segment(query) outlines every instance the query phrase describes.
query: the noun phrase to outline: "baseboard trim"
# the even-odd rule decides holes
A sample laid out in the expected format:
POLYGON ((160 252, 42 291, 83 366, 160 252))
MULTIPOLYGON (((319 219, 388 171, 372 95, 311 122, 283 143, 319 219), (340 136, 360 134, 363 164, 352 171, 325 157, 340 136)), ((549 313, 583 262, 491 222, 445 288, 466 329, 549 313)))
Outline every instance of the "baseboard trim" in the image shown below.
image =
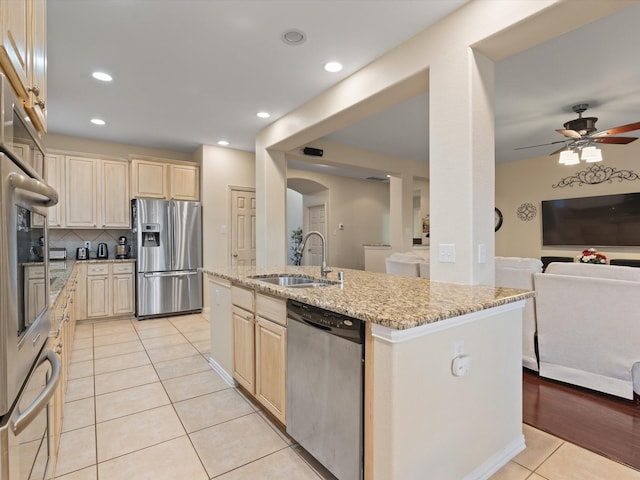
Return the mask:
POLYGON ((479 466, 462 479, 464 480, 486 480, 488 479, 505 465, 519 453, 523 451, 526 447, 524 435, 521 434, 502 449, 494 454, 479 466))
POLYGON ((501 450, 497 452, 490 457, 477 468, 467 475, 463 480, 486 480, 512 460, 516 455, 523 451, 526 447, 523 434, 520 434, 519 436, 510 442, 501 450))
POLYGON ((219 364, 213 359, 209 356, 208 362, 212 369, 218 373, 229 386, 233 387, 237 387, 238 385, 231 375, 219 364))

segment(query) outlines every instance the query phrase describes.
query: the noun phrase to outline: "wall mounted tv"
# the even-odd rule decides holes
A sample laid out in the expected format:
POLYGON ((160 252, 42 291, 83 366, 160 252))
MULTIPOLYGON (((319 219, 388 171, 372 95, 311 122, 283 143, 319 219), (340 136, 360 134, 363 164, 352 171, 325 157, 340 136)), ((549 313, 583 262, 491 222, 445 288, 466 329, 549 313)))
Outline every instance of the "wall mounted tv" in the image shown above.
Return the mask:
POLYGON ((551 200, 542 201, 543 245, 578 245, 582 247, 611 246, 640 246, 640 193, 627 193, 623 194, 551 200))

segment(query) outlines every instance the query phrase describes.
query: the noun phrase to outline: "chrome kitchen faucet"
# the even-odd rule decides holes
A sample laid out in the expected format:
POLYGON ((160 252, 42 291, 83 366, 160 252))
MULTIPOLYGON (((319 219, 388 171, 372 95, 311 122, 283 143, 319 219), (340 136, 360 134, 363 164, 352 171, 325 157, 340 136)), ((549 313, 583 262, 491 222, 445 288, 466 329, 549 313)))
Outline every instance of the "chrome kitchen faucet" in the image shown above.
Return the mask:
POLYGON ((328 273, 332 271, 331 269, 327 267, 326 260, 326 240, 323 234, 317 231, 310 231, 304 236, 300 245, 297 250, 297 253, 302 254, 303 251, 308 238, 312 235, 316 235, 320 238, 322 245, 322 253, 321 276, 322 278, 326 278, 328 273))

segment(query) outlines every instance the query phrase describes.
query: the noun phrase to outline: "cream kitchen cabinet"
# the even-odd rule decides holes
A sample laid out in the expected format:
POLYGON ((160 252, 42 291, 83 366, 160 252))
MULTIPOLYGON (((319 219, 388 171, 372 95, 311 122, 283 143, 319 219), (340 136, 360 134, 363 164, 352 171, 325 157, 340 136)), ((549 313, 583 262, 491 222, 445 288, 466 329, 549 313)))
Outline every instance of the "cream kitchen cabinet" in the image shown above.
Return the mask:
POLYGON ((159 160, 134 158, 131 163, 132 193, 133 198, 150 198, 199 201, 199 165, 189 163, 171 163, 159 160))
POLYGON ((233 328, 234 363, 233 370, 234 379, 260 402, 276 419, 285 424, 286 386, 286 301, 234 285, 231 288, 231 313, 233 328))
POLYGON ((48 222, 50 228, 61 227, 65 224, 63 219, 64 209, 62 205, 64 202, 64 156, 55 154, 47 154, 46 163, 47 161, 46 176, 47 183, 54 188, 55 188, 59 195, 59 200, 57 204, 48 209, 48 222))
POLYGON ((102 263, 89 264, 87 268, 86 286, 87 304, 87 318, 97 318, 111 316, 129 315, 134 313, 134 264, 130 262, 120 263, 100 262, 102 263))
POLYGON ((130 207, 129 176, 129 166, 128 162, 112 160, 100 160, 98 165, 99 169, 98 182, 100 195, 98 205, 98 224, 102 228, 130 228, 130 207))
POLYGON ((64 406, 67 385, 69 377, 69 372, 76 320, 75 305, 77 298, 77 267, 60 293, 52 308, 52 331, 49 340, 49 347, 60 357, 61 371, 59 384, 52 398, 49 410, 53 452, 52 459, 56 460, 62 430, 64 406))
POLYGON ((97 228, 98 224, 97 218, 98 214, 98 205, 97 207, 98 195, 97 187, 98 181, 98 167, 96 159, 72 156, 67 156, 65 159, 65 193, 64 197, 65 219, 65 226, 73 228, 97 228))
POLYGON ((22 101, 35 127, 42 133, 46 131, 46 0, 0 0, 0 33, 1 37, 0 56, 0 65, 8 77, 17 95, 22 101))
POLYGON ((253 290, 232 285, 231 290, 231 315, 233 327, 233 378, 250 393, 255 394, 255 350, 254 341, 255 331, 254 302, 255 296, 253 290))
POLYGON ((38 265, 28 265, 24 266, 24 278, 25 300, 24 308, 27 313, 25 318, 36 318, 37 314, 46 306, 46 293, 44 273, 44 266, 40 264, 38 265))
POLYGON ((47 182, 59 191, 60 198, 59 203, 50 210, 50 227, 91 229, 130 228, 129 164, 126 160, 96 158, 73 155, 57 154, 48 154, 47 159, 47 182))
POLYGON ((112 297, 111 306, 113 315, 126 315, 134 313, 134 263, 115 263, 111 265, 111 289, 112 297))
POLYGON ((286 423, 285 415, 286 395, 286 343, 287 339, 286 316, 286 300, 257 293, 256 298, 255 358, 256 362, 255 371, 255 395, 259 402, 279 420, 282 424, 286 423))

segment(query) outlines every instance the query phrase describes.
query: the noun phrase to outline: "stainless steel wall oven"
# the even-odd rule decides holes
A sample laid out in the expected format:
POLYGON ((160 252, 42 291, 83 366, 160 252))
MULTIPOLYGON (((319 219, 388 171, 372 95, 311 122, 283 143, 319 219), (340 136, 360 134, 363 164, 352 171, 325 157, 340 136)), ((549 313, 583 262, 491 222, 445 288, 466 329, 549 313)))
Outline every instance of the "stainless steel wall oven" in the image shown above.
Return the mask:
POLYGON ((36 134, 4 75, 0 74, 0 480, 42 479, 46 477, 50 448, 47 406, 58 382, 60 367, 57 355, 45 347, 51 326, 47 242, 47 208, 57 202, 57 192, 43 182, 44 152, 36 134))

